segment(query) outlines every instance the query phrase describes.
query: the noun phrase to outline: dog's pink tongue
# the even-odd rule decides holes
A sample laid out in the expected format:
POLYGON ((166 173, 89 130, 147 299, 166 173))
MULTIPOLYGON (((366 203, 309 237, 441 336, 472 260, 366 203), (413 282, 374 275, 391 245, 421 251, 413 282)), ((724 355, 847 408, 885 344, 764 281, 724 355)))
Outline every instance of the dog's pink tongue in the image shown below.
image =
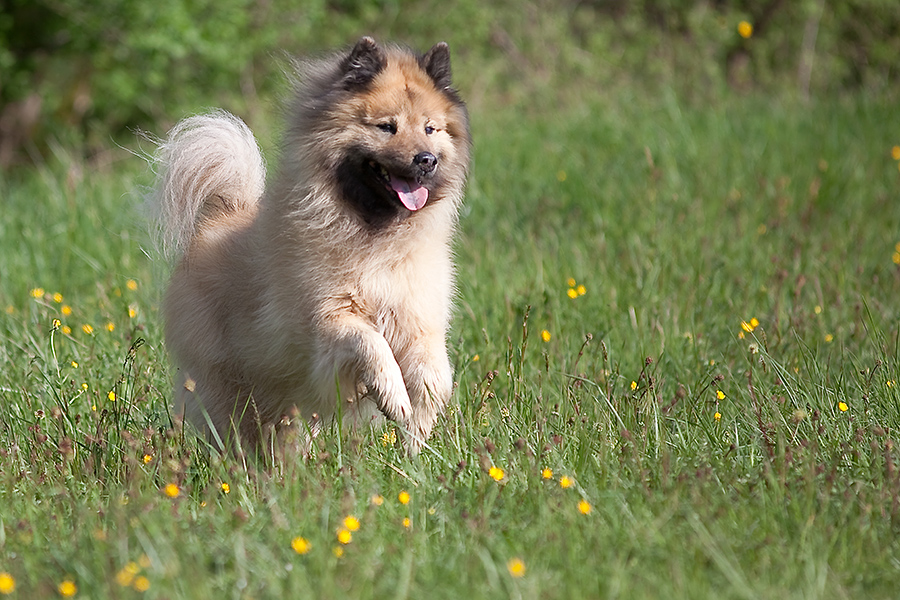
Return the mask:
POLYGON ((391 175, 390 182, 392 188, 397 194, 404 206, 411 211, 416 211, 422 208, 426 203, 428 196, 428 189, 420 185, 413 181, 391 175))

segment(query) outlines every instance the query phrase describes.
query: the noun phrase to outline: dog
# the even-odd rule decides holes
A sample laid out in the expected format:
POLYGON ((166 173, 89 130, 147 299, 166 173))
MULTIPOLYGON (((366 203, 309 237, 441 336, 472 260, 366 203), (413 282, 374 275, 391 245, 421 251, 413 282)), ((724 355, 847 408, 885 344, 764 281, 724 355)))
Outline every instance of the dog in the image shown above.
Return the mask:
POLYGON ((164 244, 177 261, 163 303, 166 344, 177 368, 174 398, 186 417, 217 443, 259 447, 287 416, 300 413, 312 437, 339 415, 343 423, 367 423, 381 414, 399 424, 405 449, 413 456, 421 450, 452 393, 453 375, 445 344, 455 288, 451 247, 469 168, 471 145, 467 108, 452 84, 449 46, 441 42, 423 54, 363 37, 348 51, 293 65, 298 80, 287 108, 287 124, 280 150, 280 164, 267 185, 265 162, 252 132, 240 119, 222 111, 187 118, 176 125, 159 147, 156 201, 164 244))

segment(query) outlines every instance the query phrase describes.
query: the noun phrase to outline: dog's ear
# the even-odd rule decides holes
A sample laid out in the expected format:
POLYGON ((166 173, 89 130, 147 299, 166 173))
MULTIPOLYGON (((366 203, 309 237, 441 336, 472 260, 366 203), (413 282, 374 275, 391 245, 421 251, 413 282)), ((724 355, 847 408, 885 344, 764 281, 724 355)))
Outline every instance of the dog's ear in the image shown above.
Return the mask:
POLYGON ((452 83, 449 45, 445 42, 440 42, 430 49, 420 60, 420 65, 431 78, 440 91, 450 88, 452 83))
POLYGON ((344 73, 343 83, 348 88, 363 86, 371 82, 386 66, 386 58, 384 52, 371 37, 366 36, 360 39, 353 48, 343 63, 344 73))

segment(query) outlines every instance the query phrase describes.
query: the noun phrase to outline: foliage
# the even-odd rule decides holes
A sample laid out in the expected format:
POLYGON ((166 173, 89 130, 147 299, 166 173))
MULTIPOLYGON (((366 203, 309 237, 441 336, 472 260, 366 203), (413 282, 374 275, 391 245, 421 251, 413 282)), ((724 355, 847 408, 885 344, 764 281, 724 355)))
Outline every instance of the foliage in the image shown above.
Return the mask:
POLYGON ((458 243, 459 306, 450 341, 458 387, 428 451, 413 461, 401 455, 392 423, 356 431, 325 431, 307 459, 298 456, 292 441, 259 459, 212 453, 170 414, 170 379, 156 304, 166 275, 147 256, 129 191, 149 178, 137 160, 101 177, 62 157, 35 171, 0 175, 4 215, 0 228, 0 404, 0 593, 14 583, 16 597, 55 597, 62 590, 93 598, 347 597, 702 598, 893 598, 900 554, 900 365, 898 361, 900 273, 897 133, 888 127, 894 105, 863 98, 774 102, 765 95, 729 96, 718 105, 697 107, 672 93, 649 96, 631 89, 558 109, 552 119, 508 107, 473 113, 476 156, 458 243))
POLYGON ((352 0, 280 0, 272 3, 243 0, 163 0, 151 3, 128 0, 2 0, 0 26, 0 165, 45 156, 53 143, 83 144, 87 153, 105 160, 110 137, 118 138, 134 127, 159 132, 182 116, 210 105, 224 106, 255 121, 262 102, 283 88, 281 51, 303 55, 349 44, 362 33, 405 42, 424 49, 440 39, 448 39, 458 57, 457 71, 474 101, 486 105, 543 95, 548 106, 608 89, 624 79, 655 89, 660 85, 706 100, 720 93, 726 84, 742 89, 797 90, 804 95, 855 89, 895 92, 898 81, 894 58, 900 53, 900 5, 890 0, 737 1, 663 0, 592 1, 548 0, 526 4, 515 2, 403 3, 395 1, 363 2, 352 0), (754 26, 753 35, 745 40, 736 31, 742 19, 754 26))

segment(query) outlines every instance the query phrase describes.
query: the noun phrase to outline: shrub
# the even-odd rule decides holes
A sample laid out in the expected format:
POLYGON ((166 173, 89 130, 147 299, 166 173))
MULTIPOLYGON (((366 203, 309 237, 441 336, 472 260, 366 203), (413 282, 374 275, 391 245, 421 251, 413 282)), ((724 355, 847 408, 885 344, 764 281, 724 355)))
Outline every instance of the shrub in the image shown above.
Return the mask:
POLYGON ((271 97, 283 82, 277 52, 306 53, 351 43, 358 35, 370 34, 424 48, 441 39, 450 41, 458 58, 454 67, 471 85, 473 102, 554 102, 618 84, 670 87, 689 96, 716 94, 725 88, 778 90, 808 94, 856 90, 896 93, 899 82, 894 58, 900 53, 900 4, 892 0, 809 0, 804 2, 735 0, 540 0, 535 3, 465 1, 408 5, 393 0, 281 0, 273 3, 248 0, 163 0, 151 3, 129 0, 0 0, 0 167, 22 159, 39 159, 54 140, 95 153, 111 146, 109 140, 137 127, 159 132, 181 116, 213 103, 252 116, 260 97, 271 97), (750 37, 739 36, 737 26, 742 20, 753 26, 750 37))

